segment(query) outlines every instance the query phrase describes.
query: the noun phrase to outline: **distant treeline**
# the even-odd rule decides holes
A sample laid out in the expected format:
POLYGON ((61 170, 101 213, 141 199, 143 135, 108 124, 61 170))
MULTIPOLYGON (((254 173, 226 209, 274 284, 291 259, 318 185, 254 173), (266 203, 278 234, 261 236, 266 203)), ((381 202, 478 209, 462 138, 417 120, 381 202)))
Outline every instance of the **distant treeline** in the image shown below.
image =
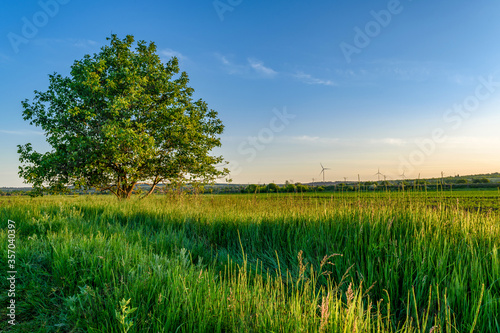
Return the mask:
MULTIPOLYGON (((395 191, 408 190, 412 189, 426 191, 464 189, 496 189, 500 187, 500 183, 481 183, 459 184, 446 183, 442 184, 415 183, 405 182, 401 182, 397 184, 389 183, 385 184, 381 182, 362 182, 360 183, 343 183, 325 186, 318 186, 304 185, 299 183, 280 186, 274 184, 262 185, 252 184, 238 190, 242 193, 288 193, 319 192, 329 192, 382 191, 395 191)), ((235 188, 233 193, 237 192, 235 188)))
MULTIPOLYGON (((462 189, 495 189, 500 188, 500 183, 485 177, 468 179, 464 177, 449 177, 444 179, 416 180, 382 181, 350 182, 331 184, 308 184, 285 182, 287 183, 279 185, 274 183, 264 184, 252 184, 244 185, 234 184, 198 185, 196 186, 186 185, 178 187, 168 186, 159 186, 155 189, 154 194, 170 194, 174 193, 195 194, 225 194, 248 193, 294 193, 317 192, 345 192, 368 191, 394 191, 411 190, 428 191, 462 189)), ((5 188, 0 190, 0 196, 10 196, 31 195, 31 188, 5 188)), ((66 195, 87 195, 110 194, 110 191, 97 191, 93 189, 84 191, 69 188, 66 195)), ((139 184, 134 191, 135 194, 141 194, 144 190, 139 184)))

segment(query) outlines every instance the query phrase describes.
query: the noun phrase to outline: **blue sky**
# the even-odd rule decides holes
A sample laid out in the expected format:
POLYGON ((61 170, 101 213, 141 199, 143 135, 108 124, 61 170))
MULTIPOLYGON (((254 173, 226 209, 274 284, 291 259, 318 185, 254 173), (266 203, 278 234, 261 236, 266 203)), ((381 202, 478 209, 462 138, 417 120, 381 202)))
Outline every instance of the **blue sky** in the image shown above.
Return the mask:
POLYGON ((219 115, 226 127, 222 139, 222 148, 215 150, 229 161, 234 183, 258 183, 293 181, 308 182, 319 179, 320 162, 328 168, 326 180, 356 179, 375 180, 377 168, 390 179, 399 179, 403 171, 407 177, 465 174, 500 171, 500 45, 498 41, 500 1, 463 1, 435 2, 420 0, 361 1, 351 0, 323 1, 267 1, 231 0, 209 1, 92 1, 62 0, 22 1, 6 0, 1 3, 0 48, 0 94, 2 102, 0 108, 0 186, 24 186, 17 174, 18 163, 17 145, 31 142, 40 152, 50 149, 39 129, 22 120, 21 100, 33 98, 33 90, 45 90, 48 85, 48 74, 56 72, 67 75, 73 62, 87 54, 98 52, 112 32, 121 37, 131 33, 138 40, 154 41, 162 58, 166 60, 175 55, 180 59, 180 68, 188 73, 197 98, 203 98, 219 115))

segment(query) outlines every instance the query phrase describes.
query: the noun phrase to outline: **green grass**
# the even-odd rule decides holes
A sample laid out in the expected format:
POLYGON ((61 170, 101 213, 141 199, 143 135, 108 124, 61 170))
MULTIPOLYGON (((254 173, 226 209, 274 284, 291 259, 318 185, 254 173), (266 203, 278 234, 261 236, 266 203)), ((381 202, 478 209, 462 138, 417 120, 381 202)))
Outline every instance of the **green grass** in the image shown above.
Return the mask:
MULTIPOLYGON (((329 193, 298 195, 278 194, 168 197, 156 196, 143 201, 118 202, 112 197, 94 196, 86 197, 0 198, 0 245, 3 264, 7 262, 7 219, 16 221, 16 263, 17 269, 16 300, 17 325, 12 327, 4 319, 0 324, 2 330, 16 332, 317 332, 500 332, 500 228, 500 196, 494 192, 410 193, 329 193)), ((2 291, 0 298, 2 317, 6 319, 7 293, 2 291)), ((8 289, 7 280, 2 277, 0 285, 3 291, 8 289)))

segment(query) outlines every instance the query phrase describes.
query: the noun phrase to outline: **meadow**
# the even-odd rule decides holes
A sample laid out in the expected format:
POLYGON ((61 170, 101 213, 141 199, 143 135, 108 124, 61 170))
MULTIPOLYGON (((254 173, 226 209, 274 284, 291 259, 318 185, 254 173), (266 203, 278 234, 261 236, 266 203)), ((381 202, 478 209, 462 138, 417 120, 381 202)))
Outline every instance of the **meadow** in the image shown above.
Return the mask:
POLYGON ((0 328, 7 332, 365 332, 500 332, 500 196, 498 191, 406 192, 389 193, 334 193, 153 196, 145 200, 119 201, 109 196, 64 196, 0 198, 0 248, 3 267, 7 267, 8 219, 16 221, 16 326, 7 323, 8 288, 7 269, 2 269, 0 301, 2 318, 0 328))

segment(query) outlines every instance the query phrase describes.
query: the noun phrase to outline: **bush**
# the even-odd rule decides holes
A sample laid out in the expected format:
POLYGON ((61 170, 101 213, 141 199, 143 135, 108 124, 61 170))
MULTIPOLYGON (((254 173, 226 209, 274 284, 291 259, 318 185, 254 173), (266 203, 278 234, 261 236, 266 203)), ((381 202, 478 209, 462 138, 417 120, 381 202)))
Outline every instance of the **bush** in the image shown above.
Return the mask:
POLYGON ((302 193, 303 192, 307 192, 308 190, 308 186, 300 184, 299 183, 296 187, 297 191, 298 192, 302 193))
POLYGON ((271 193, 275 193, 279 191, 279 187, 274 183, 271 183, 267 185, 267 192, 271 193))

